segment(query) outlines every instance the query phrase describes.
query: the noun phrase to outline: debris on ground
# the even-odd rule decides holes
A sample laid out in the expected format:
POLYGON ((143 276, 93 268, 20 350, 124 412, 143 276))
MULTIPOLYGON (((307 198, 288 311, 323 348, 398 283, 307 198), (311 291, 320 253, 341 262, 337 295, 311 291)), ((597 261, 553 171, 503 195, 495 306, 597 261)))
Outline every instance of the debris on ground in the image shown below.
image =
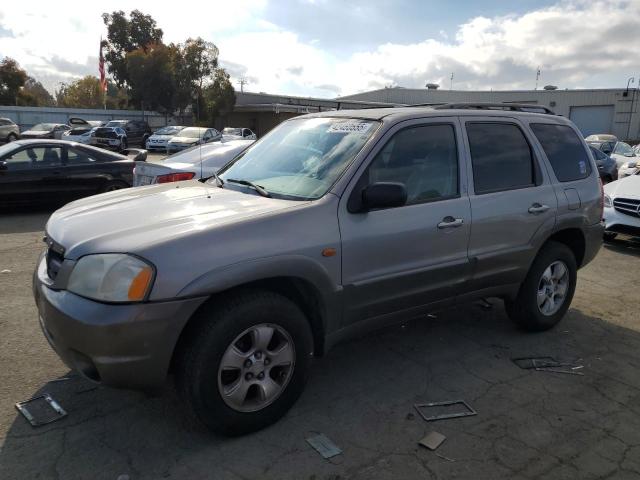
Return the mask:
POLYGON ((342 453, 341 449, 336 446, 330 439, 323 434, 319 434, 317 435, 306 439, 307 443, 308 443, 319 453, 326 459, 331 458, 342 453))
POLYGON ((2 269, 4 270, 0 271, 0 273, 4 274, 8 273, 12 273, 13 272, 9 269, 2 269))
POLYGON ((431 431, 417 443, 420 445, 425 447, 432 451, 437 449, 446 439, 445 435, 438 433, 440 432, 431 431))
POLYGON ((439 457, 450 462, 455 462, 456 460, 450 458, 440 454, 436 452, 435 451, 435 455, 439 457))
POLYGON ((405 418, 407 419, 405 420, 412 420, 416 417, 415 416, 414 414, 410 412, 410 413, 407 414, 405 418))
MULTIPOLYGON (((450 401, 434 402, 422 404, 414 404, 414 407, 421 417, 426 421, 433 421, 473 416, 477 415, 477 412, 463 400, 450 401), (427 416, 423 411, 424 409, 442 407, 452 407, 454 406, 461 406, 464 408, 460 411, 456 411, 452 413, 443 413, 427 416)), ((442 408, 437 410, 443 410, 442 408)))
POLYGON ((32 426, 37 427, 51 423, 61 419, 67 416, 67 412, 52 398, 50 394, 47 393, 15 404, 16 409, 27 419, 32 426))
POLYGON ((584 365, 579 365, 575 363, 557 361, 554 357, 548 356, 544 356, 540 357, 529 357, 513 358, 512 361, 519 367, 523 369, 556 373, 574 375, 584 376, 584 373, 575 371, 584 368, 584 365))

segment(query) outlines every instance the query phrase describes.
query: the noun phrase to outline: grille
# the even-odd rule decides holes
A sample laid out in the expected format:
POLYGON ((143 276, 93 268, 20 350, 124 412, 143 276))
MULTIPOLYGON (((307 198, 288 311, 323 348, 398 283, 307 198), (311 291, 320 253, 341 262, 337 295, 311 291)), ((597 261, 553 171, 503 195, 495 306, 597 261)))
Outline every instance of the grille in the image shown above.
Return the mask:
POLYGON ((64 260, 64 248, 52 240, 50 239, 46 239, 48 247, 46 256, 47 274, 53 281, 56 277, 64 260))
POLYGON ((640 218, 640 199, 617 198, 613 200, 613 205, 615 209, 621 213, 640 218))

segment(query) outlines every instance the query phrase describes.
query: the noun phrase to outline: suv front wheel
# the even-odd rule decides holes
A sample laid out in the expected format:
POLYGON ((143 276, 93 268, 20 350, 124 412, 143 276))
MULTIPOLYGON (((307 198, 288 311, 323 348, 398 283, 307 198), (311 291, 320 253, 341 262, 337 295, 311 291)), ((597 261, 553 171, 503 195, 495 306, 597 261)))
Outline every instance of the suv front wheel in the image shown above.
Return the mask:
POLYGON ((295 402, 303 390, 310 366, 313 343, 308 321, 297 305, 281 295, 266 291, 249 291, 223 299, 199 312, 181 344, 177 381, 178 390, 197 417, 211 430, 227 435, 239 435, 261 429, 273 423, 283 416, 295 402))
POLYGON ((530 331, 542 331, 552 328, 562 319, 569 307, 575 291, 577 275, 577 269, 575 257, 572 251, 564 244, 552 241, 546 244, 535 259, 525 280, 521 286, 518 294, 515 300, 505 300, 505 306, 508 316, 521 327, 530 331))

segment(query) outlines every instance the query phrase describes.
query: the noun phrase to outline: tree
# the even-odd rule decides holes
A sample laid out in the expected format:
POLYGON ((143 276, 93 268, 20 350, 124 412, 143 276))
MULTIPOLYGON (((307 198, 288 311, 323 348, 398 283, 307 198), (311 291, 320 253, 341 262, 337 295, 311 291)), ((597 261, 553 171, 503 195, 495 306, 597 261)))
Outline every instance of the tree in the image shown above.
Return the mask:
POLYGON ((159 43, 154 45, 147 46, 146 49, 140 48, 128 53, 126 57, 126 67, 128 72, 131 97, 134 104, 143 106, 144 108, 168 112, 174 111, 174 100, 176 89, 175 64, 174 64, 177 53, 175 45, 168 46, 159 43))
POLYGON ((19 94, 22 88, 25 84, 28 78, 27 74, 19 65, 15 60, 9 57, 5 57, 0 63, 0 105, 17 105, 19 101, 19 94))
POLYGON ((102 46, 106 48, 105 60, 108 64, 108 70, 119 87, 125 87, 129 81, 126 54, 139 49, 146 51, 150 46, 162 43, 163 31, 156 26, 156 22, 150 15, 146 15, 138 10, 132 10, 128 18, 123 10, 111 12, 111 14, 105 13, 101 16, 107 28, 107 40, 102 42, 102 46))
POLYGON ((229 75, 225 70, 221 68, 215 69, 213 81, 210 85, 206 86, 203 93, 204 102, 207 118, 210 125, 213 125, 218 118, 223 117, 232 111, 236 101, 235 92, 231 83, 229 75))
POLYGON ((201 99, 203 96, 203 87, 205 83, 216 71, 218 64, 219 49, 211 42, 207 42, 199 37, 195 39, 189 38, 181 48, 181 54, 184 62, 186 79, 191 86, 192 93, 196 103, 195 107, 196 117, 199 121, 201 117, 200 106, 201 99))
POLYGON ((27 106, 54 106, 56 103, 50 92, 38 81, 31 77, 28 77, 22 89, 18 94, 17 104, 27 106))
MULTIPOLYGON (((99 79, 93 75, 88 75, 69 84, 61 84, 60 88, 56 93, 56 98, 58 106, 72 108, 91 108, 100 109, 104 107, 104 101, 99 79)), ((128 100, 126 92, 109 81, 107 85, 106 106, 110 109, 118 109, 127 108, 128 104, 128 100)))

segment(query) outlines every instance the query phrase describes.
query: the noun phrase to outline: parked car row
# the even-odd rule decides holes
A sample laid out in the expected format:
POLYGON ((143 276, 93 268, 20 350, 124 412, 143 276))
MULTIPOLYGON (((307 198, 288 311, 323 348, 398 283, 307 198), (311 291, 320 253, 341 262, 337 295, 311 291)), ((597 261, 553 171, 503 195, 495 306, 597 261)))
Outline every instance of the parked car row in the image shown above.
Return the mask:
POLYGON ((169 153, 175 152, 187 149, 194 146, 220 141, 225 142, 235 140, 257 140, 256 134, 247 128, 241 128, 227 127, 221 132, 214 128, 175 126, 167 126, 153 133, 148 139, 146 143, 146 149, 152 151, 161 151, 169 153))

